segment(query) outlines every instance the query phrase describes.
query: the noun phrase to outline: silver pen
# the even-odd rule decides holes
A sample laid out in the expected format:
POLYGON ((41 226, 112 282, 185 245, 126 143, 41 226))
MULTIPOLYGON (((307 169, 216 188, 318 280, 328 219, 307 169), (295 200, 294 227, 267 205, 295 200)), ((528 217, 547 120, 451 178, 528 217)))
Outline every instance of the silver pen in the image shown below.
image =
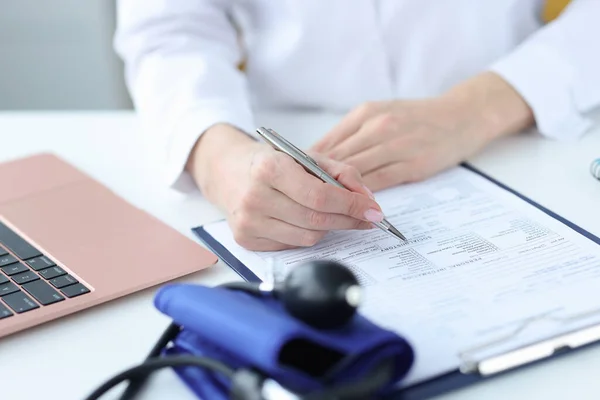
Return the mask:
MULTIPOLYGON (((259 127, 256 131, 264 140, 277 150, 285 153, 291 157, 302 166, 308 172, 325 182, 344 189, 348 189, 331 176, 319 166, 317 162, 301 150, 270 128, 259 127)), ((372 223, 385 232, 398 239, 408 241, 403 234, 384 218, 381 222, 372 223)))

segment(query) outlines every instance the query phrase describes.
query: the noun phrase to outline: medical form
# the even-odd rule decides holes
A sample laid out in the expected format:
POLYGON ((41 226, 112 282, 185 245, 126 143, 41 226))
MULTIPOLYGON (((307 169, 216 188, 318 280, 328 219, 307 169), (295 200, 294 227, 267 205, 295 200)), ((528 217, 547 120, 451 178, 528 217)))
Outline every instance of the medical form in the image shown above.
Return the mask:
POLYGON ((237 245, 226 222, 222 221, 204 226, 208 232, 261 279, 266 279, 268 260, 274 259, 286 268, 314 259, 338 260, 352 270, 365 288, 365 301, 359 312, 375 322, 404 336, 415 347, 415 365, 401 385, 410 385, 454 370, 463 363, 498 353, 557 334, 600 322, 600 245, 475 172, 461 166, 441 173, 426 181, 404 185, 379 192, 375 197, 389 221, 404 233, 409 242, 398 241, 378 229, 331 232, 316 246, 275 252, 251 252, 237 245))

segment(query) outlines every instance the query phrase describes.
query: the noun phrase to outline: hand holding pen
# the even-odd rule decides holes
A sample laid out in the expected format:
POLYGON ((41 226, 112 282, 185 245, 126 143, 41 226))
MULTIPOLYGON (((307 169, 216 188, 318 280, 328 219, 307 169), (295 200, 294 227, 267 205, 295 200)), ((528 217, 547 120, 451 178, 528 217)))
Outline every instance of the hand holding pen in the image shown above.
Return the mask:
MULTIPOLYGON (((256 130, 260 136, 275 149, 286 154, 299 164, 309 173, 326 183, 342 189, 353 190, 354 181, 349 185, 345 185, 339 177, 333 176, 326 170, 325 161, 318 162, 273 130, 262 127, 256 130)), ((400 231, 391 224, 384 218, 377 221, 372 221, 376 226, 385 232, 398 239, 405 241, 407 240, 400 231)), ((362 181, 359 172, 355 169, 349 166, 344 166, 356 177, 355 181, 362 181)), ((366 186, 361 183, 362 190, 367 192, 370 198, 374 200, 374 196, 366 186)), ((330 159, 327 163, 334 163, 330 159)))
POLYGON ((319 242, 331 230, 374 229, 373 224, 382 222, 384 218, 380 207, 362 183, 360 176, 355 168, 327 159, 318 159, 319 166, 347 188, 342 188, 328 184, 312 175, 285 153, 278 151, 261 141, 256 140, 228 125, 215 126, 205 133, 192 153, 187 168, 199 185, 205 197, 225 213, 236 242, 246 249, 258 251, 268 251, 310 246, 319 242))

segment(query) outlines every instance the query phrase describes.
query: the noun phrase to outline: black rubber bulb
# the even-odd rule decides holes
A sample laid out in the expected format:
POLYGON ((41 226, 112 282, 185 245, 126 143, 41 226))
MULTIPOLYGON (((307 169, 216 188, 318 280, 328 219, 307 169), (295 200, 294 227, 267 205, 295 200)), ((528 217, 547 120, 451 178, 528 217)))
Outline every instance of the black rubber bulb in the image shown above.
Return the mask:
POLYGON ((305 264, 293 267, 277 290, 277 295, 291 315, 318 329, 333 329, 341 327, 350 321, 356 312, 361 300, 361 288, 356 278, 351 271, 341 264, 331 261, 312 261, 305 264))

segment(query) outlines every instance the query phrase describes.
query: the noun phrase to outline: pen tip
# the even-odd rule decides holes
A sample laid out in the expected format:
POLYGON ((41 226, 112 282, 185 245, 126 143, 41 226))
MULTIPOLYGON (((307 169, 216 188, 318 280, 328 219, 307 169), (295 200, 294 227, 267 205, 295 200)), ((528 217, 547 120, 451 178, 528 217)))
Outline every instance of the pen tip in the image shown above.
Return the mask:
POLYGON ((403 241, 407 241, 406 237, 399 231, 395 228, 395 227, 391 226, 389 227, 389 231, 397 237, 403 240, 403 241))

